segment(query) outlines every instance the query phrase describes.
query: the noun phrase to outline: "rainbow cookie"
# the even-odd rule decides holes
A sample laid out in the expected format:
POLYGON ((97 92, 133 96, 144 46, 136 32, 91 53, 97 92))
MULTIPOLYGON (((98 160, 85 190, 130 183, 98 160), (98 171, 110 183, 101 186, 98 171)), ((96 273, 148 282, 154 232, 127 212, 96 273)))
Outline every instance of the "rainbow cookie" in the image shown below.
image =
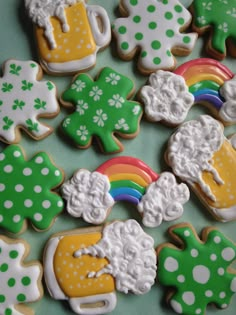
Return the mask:
POLYGON ((25 305, 26 303, 33 302, 40 300, 43 296, 42 277, 43 270, 41 264, 37 261, 30 261, 25 264, 25 260, 29 253, 30 249, 28 243, 23 240, 14 240, 1 235, 0 238, 0 270, 1 274, 0 297, 0 314, 5 315, 32 315, 34 314, 33 310, 25 305))
POLYGON ((45 4, 45 0, 25 0, 25 5, 29 16, 35 25, 35 33, 39 54, 40 62, 45 71, 51 74, 55 74, 73 73, 93 67, 95 65, 97 52, 107 46, 111 39, 110 21, 106 12, 101 6, 95 5, 87 5, 85 0, 48 0, 45 4))
POLYGON ((115 290, 125 293, 131 292, 135 294, 140 295, 147 293, 151 288, 154 283, 156 275, 156 257, 153 239, 143 231, 139 224, 134 220, 128 220, 124 222, 116 221, 107 225, 103 228, 99 227, 93 228, 86 228, 57 234, 51 237, 46 246, 44 256, 44 273, 47 286, 50 294, 53 298, 61 300, 68 300, 73 311, 77 314, 90 315, 104 314, 113 310, 116 305, 116 295, 115 290))
POLYGON ((166 154, 166 161, 172 168, 174 173, 182 180, 188 183, 198 196, 208 208, 214 217, 222 222, 236 220, 236 196, 234 188, 236 184, 236 165, 235 136, 232 137, 232 141, 225 138, 222 124, 218 121, 207 115, 202 115, 196 120, 189 121, 180 126, 174 134, 170 138, 166 154))
POLYGON ((31 160, 26 160, 22 149, 16 145, 10 145, 4 150, 0 154, 0 227, 12 233, 23 233, 27 226, 26 220, 30 220, 34 228, 38 231, 42 231, 50 228, 56 217, 63 209, 63 202, 60 196, 51 190, 57 188, 62 182, 64 177, 62 171, 55 166, 49 157, 45 152, 38 153, 31 160))
POLYGON ((206 48, 207 52, 215 58, 221 60, 226 57, 227 51, 231 56, 236 57, 236 46, 235 42, 236 38, 235 24, 236 10, 236 0, 210 0, 204 1, 198 0, 194 0, 190 8, 193 14, 193 21, 192 28, 200 35, 208 33, 209 39, 206 48))
POLYGON ((167 300, 171 307, 177 314, 194 315, 204 315, 208 304, 214 304, 217 308, 224 309, 229 306, 231 298, 236 291, 236 270, 232 269, 231 265, 236 257, 236 247, 234 243, 225 236, 218 230, 212 227, 203 229, 201 240, 198 236, 196 230, 189 224, 183 223, 172 227, 168 230, 170 235, 179 246, 171 243, 162 244, 157 248, 158 262, 158 272, 157 279, 163 285, 168 287, 170 291, 167 295, 167 300))
POLYGON ((62 94, 61 101, 65 106, 75 106, 75 112, 65 118, 62 124, 62 129, 72 140, 79 148, 86 149, 91 145, 93 137, 97 138, 103 152, 108 153, 114 153, 122 151, 123 147, 115 135, 128 139, 134 138, 139 133, 139 123, 143 112, 140 103, 129 100, 134 91, 134 84, 129 78, 107 67, 101 70, 98 77, 95 81, 86 74, 80 74, 75 76, 69 88, 62 94))
POLYGON ((215 60, 208 58, 199 58, 185 63, 176 69, 173 73, 169 72, 159 71, 150 75, 149 81, 149 85, 142 87, 140 94, 142 100, 145 105, 145 112, 149 120, 154 121, 162 121, 170 125, 178 125, 184 121, 191 107, 195 104, 202 104, 207 106, 215 116, 221 120, 225 125, 236 124, 236 116, 235 112, 236 84, 235 75, 226 66, 215 60))
POLYGON ((99 224, 105 221, 114 203, 118 201, 126 201, 137 206, 138 211, 142 216, 142 221, 145 226, 152 227, 159 226, 163 221, 170 221, 179 218, 183 212, 183 204, 187 202, 189 198, 189 191, 186 185, 177 183, 173 173, 165 172, 159 175, 141 160, 131 157, 118 157, 109 160, 103 164, 94 172, 83 169, 79 169, 70 180, 64 183, 62 187, 62 196, 67 202, 66 210, 74 217, 81 217, 87 222, 94 224, 99 224))
POLYGON ((59 113, 59 105, 57 101, 56 88, 54 84, 50 81, 45 81, 41 80, 42 76, 42 69, 38 64, 33 61, 8 60, 4 63, 3 70, 3 75, 0 79, 0 140, 10 144, 20 142, 20 129, 22 129, 33 138, 37 140, 41 139, 47 136, 52 132, 52 128, 38 121, 39 117, 51 118, 55 116, 59 113))
POLYGON ((163 0, 159 1, 153 0, 140 1, 120 0, 120 11, 123 17, 116 19, 113 25, 113 31, 117 41, 117 48, 119 56, 125 60, 130 60, 139 52, 138 68, 143 74, 147 74, 159 69, 172 70, 175 68, 176 61, 173 55, 188 55, 192 50, 195 44, 197 37, 197 33, 181 34, 190 24, 192 19, 191 15, 181 3, 177 0, 163 0))

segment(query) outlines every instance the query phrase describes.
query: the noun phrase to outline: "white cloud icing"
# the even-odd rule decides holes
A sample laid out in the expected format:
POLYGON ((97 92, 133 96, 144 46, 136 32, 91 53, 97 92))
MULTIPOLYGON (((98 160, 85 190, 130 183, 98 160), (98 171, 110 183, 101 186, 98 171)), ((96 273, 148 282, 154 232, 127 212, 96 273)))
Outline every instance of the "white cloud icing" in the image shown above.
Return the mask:
POLYGON ((223 104, 219 112, 219 115, 222 120, 229 123, 236 123, 236 76, 234 76, 233 79, 229 80, 224 83, 220 89, 220 94, 225 98, 225 102, 223 104))
POLYGON ((156 276, 156 255, 154 249, 154 242, 151 236, 145 233, 140 226, 135 220, 128 220, 124 222, 116 221, 106 226, 103 231, 102 239, 96 245, 79 250, 74 253, 75 258, 84 255, 89 254, 93 256, 105 257, 109 260, 109 264, 97 272, 92 272, 88 274, 88 277, 98 277, 103 274, 107 273, 112 275, 115 278, 117 291, 118 290, 125 293, 132 292, 139 295, 148 292, 153 284, 156 276))
POLYGON ((199 184, 203 192, 211 199, 215 202, 215 198, 209 186, 205 184, 202 178, 202 172, 205 171, 212 173, 214 180, 219 184, 224 184, 217 171, 212 164, 212 158, 215 152, 219 150, 225 138, 224 137, 222 126, 218 121, 207 115, 202 115, 196 120, 189 121, 183 124, 171 137, 169 141, 167 156, 168 162, 172 167, 175 174, 192 185, 195 183, 199 184))
POLYGON ((76 172, 70 180, 63 184, 62 189, 62 195, 65 200, 67 200, 67 208, 68 213, 75 217, 81 217, 87 222, 94 224, 99 224, 103 222, 106 218, 108 214, 109 210, 113 205, 114 201, 112 197, 109 193, 110 187, 110 183, 108 177, 100 173, 96 172, 91 172, 85 169, 81 169, 76 172))
POLYGON ((194 98, 192 94, 188 92, 188 88, 183 77, 179 75, 166 71, 159 70, 155 73, 151 73, 149 80, 149 86, 144 86, 141 90, 141 97, 144 103, 145 107, 145 112, 148 118, 153 121, 164 121, 174 125, 182 123, 185 119, 190 108, 194 102, 194 98))
POLYGON ((69 32, 69 26, 67 22, 65 13, 64 9, 69 6, 81 1, 82 0, 25 0, 25 6, 28 10, 29 16, 35 24, 45 30, 44 34, 48 41, 52 49, 56 48, 56 43, 53 34, 53 28, 51 23, 50 18, 54 16, 58 18, 62 25, 63 32, 69 32))
POLYGON ((150 227, 154 227, 159 226, 163 221, 170 221, 174 220, 178 218, 182 215, 183 211, 183 204, 189 200, 189 191, 188 187, 184 184, 177 184, 174 174, 167 172, 162 173, 157 181, 152 183, 147 189, 146 194, 142 197, 141 201, 138 205, 138 211, 142 214, 143 218, 143 225, 150 227))

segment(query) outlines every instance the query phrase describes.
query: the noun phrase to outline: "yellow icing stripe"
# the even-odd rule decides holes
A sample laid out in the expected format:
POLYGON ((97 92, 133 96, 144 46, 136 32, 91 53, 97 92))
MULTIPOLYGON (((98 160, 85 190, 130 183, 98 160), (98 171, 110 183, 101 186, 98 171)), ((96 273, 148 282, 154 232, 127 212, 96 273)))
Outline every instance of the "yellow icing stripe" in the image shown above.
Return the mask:
POLYGON ((76 250, 96 244, 101 238, 101 233, 97 233, 73 235, 64 236, 59 243, 54 256, 54 271, 60 287, 67 297, 83 297, 114 292, 115 288, 114 280, 112 276, 105 274, 97 278, 88 278, 87 276, 89 272, 96 272, 102 269, 106 265, 108 264, 108 260, 90 256, 91 255, 84 255, 78 258, 74 258, 73 254, 76 250))
POLYGON ((132 181, 143 187, 146 187, 147 185, 147 184, 139 175, 127 173, 121 173, 119 174, 111 175, 109 178, 110 182, 123 180, 127 180, 132 181))
MULTIPOLYGON (((236 156, 235 151, 232 147, 230 143, 226 140, 223 144, 219 151, 215 152, 213 158, 213 165, 219 174, 221 179, 224 181, 224 185, 220 185, 215 182, 211 173, 207 172, 203 172, 202 176, 203 180, 206 184, 210 186, 212 192, 216 198, 216 202, 214 202, 208 198, 204 197, 204 199, 209 205, 219 209, 222 208, 227 208, 232 206, 236 204, 236 193, 235 189, 236 185, 236 156)), ((196 190, 200 190, 199 186, 196 190)))
POLYGON ((186 83, 188 86, 192 86, 194 84, 198 83, 198 82, 207 80, 209 81, 213 81, 219 84, 219 85, 223 85, 224 84, 224 80, 220 78, 220 77, 213 74, 210 74, 200 73, 187 80, 186 83))
POLYGON ((57 45, 56 49, 50 49, 50 45, 44 35, 44 30, 40 28, 36 28, 36 36, 40 57, 47 62, 53 63, 59 63, 68 61, 79 60, 91 55, 96 51, 96 46, 88 19, 85 6, 82 2, 81 2, 65 9, 68 24, 70 28, 69 32, 63 32, 60 22, 57 18, 53 17, 50 20, 52 24, 54 30, 53 34, 57 45))

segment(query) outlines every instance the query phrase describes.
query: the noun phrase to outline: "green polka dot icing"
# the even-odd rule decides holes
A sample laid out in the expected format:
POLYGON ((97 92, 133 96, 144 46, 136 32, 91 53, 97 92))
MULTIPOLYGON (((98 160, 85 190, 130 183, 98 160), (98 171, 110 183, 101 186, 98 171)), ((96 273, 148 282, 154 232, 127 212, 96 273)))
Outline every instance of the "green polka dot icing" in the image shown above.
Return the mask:
POLYGON ((203 32, 207 31, 211 28, 210 36, 211 36, 210 40, 208 44, 208 51, 212 53, 215 57, 217 55, 219 59, 223 59, 226 55, 226 40, 230 38, 232 39, 231 43, 235 48, 235 44, 236 36, 236 31, 235 27, 236 19, 236 0, 207 0, 203 1, 199 0, 194 0, 192 6, 194 13, 194 22, 193 24, 194 28, 202 34, 203 32))
POLYGON ((125 59, 131 59, 136 54, 137 48, 141 48, 139 63, 139 67, 142 72, 147 73, 160 69, 172 69, 175 65, 175 60, 172 53, 167 55, 165 51, 172 51, 172 49, 183 49, 185 54, 193 49, 197 36, 195 33, 188 34, 188 40, 184 34, 181 34, 182 30, 190 24, 191 20, 191 15, 178 0, 166 1, 167 0, 158 1, 154 0, 140 1, 136 1, 135 4, 128 0, 124 0, 122 3, 122 8, 126 8, 128 17, 120 18, 116 19, 113 25, 113 31, 117 39, 118 52, 121 57, 125 59), (158 42, 160 46, 153 46, 153 42, 158 42), (143 53, 145 50, 145 56, 143 53))
POLYGON ((167 244, 161 245, 158 249, 159 262, 158 273, 158 278, 160 283, 173 289, 169 302, 173 309, 179 314, 194 315, 198 314, 201 315, 205 314, 206 308, 208 304, 213 303, 220 308, 225 308, 229 305, 231 297, 236 291, 236 276, 235 271, 228 268, 236 258, 236 247, 234 243, 223 235, 219 230, 206 228, 203 232, 203 240, 199 239, 193 227, 187 224, 181 224, 175 226, 170 229, 170 233, 175 240, 179 240, 184 246, 181 250, 171 244, 167 244))
POLYGON ((58 114, 59 108, 56 96, 56 87, 51 81, 38 81, 38 76, 40 76, 41 70, 38 64, 31 61, 7 60, 4 65, 4 74, 2 78, 0 78, 0 137, 4 142, 11 143, 19 142, 19 135, 16 129, 23 128, 35 139, 39 139, 46 136, 51 132, 51 128, 39 122, 38 117, 54 116, 58 114))
POLYGON ((1 281, 0 290, 0 314, 7 315, 18 315, 23 314, 17 308, 17 304, 22 303, 34 302, 40 299, 42 290, 41 285, 42 270, 41 265, 37 262, 27 262, 27 266, 23 261, 28 253, 28 245, 25 241, 12 240, 3 236, 0 236, 0 244, 1 248, 0 259, 0 266, 4 265, 8 267, 3 269, 5 270, 0 269, 0 277, 1 281))
MULTIPOLYGON (((43 152, 36 154, 31 160, 26 161, 21 148, 16 145, 9 145, 4 151, 0 153, 0 227, 1 227, 13 233, 18 233, 22 231, 25 219, 29 219, 37 230, 44 230, 49 228, 55 218, 61 211, 63 207, 62 197, 50 191, 60 185, 63 179, 63 173, 52 162, 47 154, 43 152)), ((11 259, 17 259, 17 252, 13 250, 9 253, 11 259)), ((2 271, 4 266, 0 264, 0 270, 2 271)))
MULTIPOLYGON (((117 72, 107 67, 102 70, 95 82, 92 78, 85 74, 79 74, 74 80, 68 90, 65 91, 62 96, 62 102, 72 104, 76 107, 75 112, 69 116, 63 121, 62 128, 67 135, 71 138, 78 147, 83 148, 87 148, 91 143, 93 135, 99 139, 103 151, 109 153, 119 152, 123 149, 122 145, 114 135, 115 132, 121 136, 131 138, 135 136, 139 129, 139 122, 142 115, 142 106, 137 102, 127 100, 133 92, 134 86, 133 82, 128 78, 117 72)), ((124 49, 129 47, 129 43, 123 43, 124 49)))

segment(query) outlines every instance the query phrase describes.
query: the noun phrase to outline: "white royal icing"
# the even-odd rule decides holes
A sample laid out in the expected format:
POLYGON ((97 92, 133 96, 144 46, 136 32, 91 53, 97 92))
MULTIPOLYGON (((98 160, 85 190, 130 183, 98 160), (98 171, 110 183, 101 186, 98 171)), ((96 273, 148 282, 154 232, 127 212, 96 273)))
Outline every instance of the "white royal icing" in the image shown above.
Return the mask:
POLYGON ((164 121, 171 124, 178 124, 182 123, 185 119, 190 108, 194 102, 194 96, 188 92, 188 88, 183 77, 170 72, 160 70, 155 73, 151 73, 149 80, 149 86, 144 86, 141 90, 141 96, 145 106, 145 112, 148 118, 153 121, 164 121))
POLYGON ((225 99, 225 101, 222 106, 219 112, 219 115, 222 120, 231 123, 235 123, 236 121, 236 77, 235 75, 232 79, 225 82, 220 89, 220 93, 225 99))
POLYGON ((169 141, 167 156, 168 161, 172 167, 175 174, 187 182, 191 185, 195 183, 199 184, 203 192, 211 199, 215 201, 216 199, 209 186, 202 180, 202 172, 205 171, 212 173, 215 182, 219 184, 223 184, 223 182, 215 168, 211 164, 214 153, 219 150, 224 140, 224 136, 221 124, 218 121, 207 115, 202 115, 196 120, 189 121, 183 124, 171 137, 169 141))
POLYGON ((55 116, 59 110, 56 94, 56 86, 50 81, 38 81, 37 79, 40 69, 38 64, 32 61, 27 61, 9 60, 5 63, 4 70, 4 74, 0 81, 0 137, 11 143, 16 142, 16 127, 22 127, 36 138, 40 138, 46 136, 51 132, 51 128, 39 122, 37 117, 48 116, 55 116))
POLYGON ((1 250, 0 255, 1 277, 1 296, 5 296, 5 300, 0 302, 0 314, 7 314, 5 310, 10 309, 14 315, 22 315, 22 313, 17 311, 17 304, 26 303, 36 301, 41 297, 41 293, 39 287, 39 283, 41 276, 41 269, 39 263, 35 264, 23 265, 22 262, 25 256, 26 252, 26 248, 24 243, 18 241, 14 243, 7 243, 4 239, 0 239, 0 246, 1 250), (24 296, 22 303, 19 300, 19 295, 24 296))
POLYGON ((75 257, 79 257, 87 254, 103 258, 105 257, 109 260, 109 264, 97 272, 90 272, 87 277, 98 277, 104 274, 110 274, 115 278, 116 284, 116 289, 125 293, 132 292, 138 295, 146 293, 149 291, 154 283, 156 275, 156 255, 153 246, 154 246, 154 242, 152 238, 142 230, 141 226, 134 220, 128 220, 124 222, 114 222, 106 226, 103 231, 102 239, 97 244, 78 250, 74 254, 75 257))
POLYGON ((63 184, 62 189, 62 194, 63 198, 67 200, 67 204, 66 208, 69 214, 75 217, 81 217, 87 222, 94 224, 99 224, 103 222, 106 218, 108 214, 110 208, 114 205, 114 201, 112 197, 109 193, 110 187, 110 183, 108 177, 98 172, 91 172, 84 169, 79 169, 69 181, 63 184))
POLYGON ((68 25, 64 9, 78 2, 83 0, 25 0, 25 5, 29 13, 29 16, 36 25, 44 29, 44 34, 48 41, 52 49, 56 48, 56 44, 53 33, 53 28, 51 23, 50 18, 54 16, 58 18, 62 25, 63 32, 69 32, 69 25, 68 25))
POLYGON ((163 221, 170 221, 174 220, 178 218, 182 215, 183 211, 183 204, 187 202, 190 196, 188 187, 184 184, 177 184, 174 174, 167 172, 163 172, 160 176, 157 181, 148 186, 147 190, 137 207, 139 212, 144 216, 142 221, 144 225, 150 227, 154 227, 159 226, 163 221))

